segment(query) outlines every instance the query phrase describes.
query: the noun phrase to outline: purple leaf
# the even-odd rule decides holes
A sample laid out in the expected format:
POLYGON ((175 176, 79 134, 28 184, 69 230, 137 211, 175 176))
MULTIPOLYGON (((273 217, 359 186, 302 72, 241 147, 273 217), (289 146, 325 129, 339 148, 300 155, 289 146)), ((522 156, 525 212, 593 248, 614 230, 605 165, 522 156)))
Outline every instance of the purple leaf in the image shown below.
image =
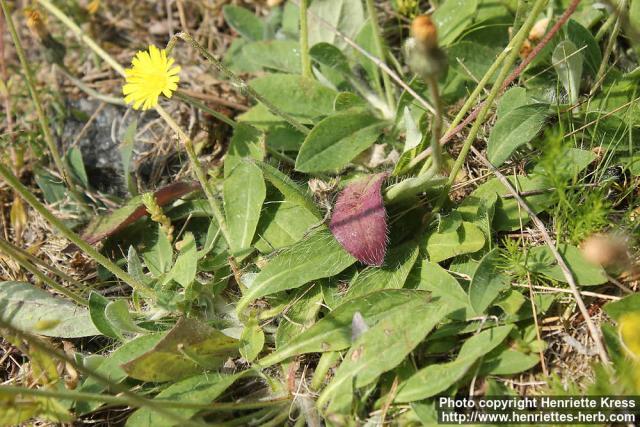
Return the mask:
POLYGON ((381 188, 384 179, 389 175, 385 172, 365 177, 346 186, 337 198, 329 228, 340 244, 352 255, 364 264, 379 266, 383 263, 387 247, 387 231, 386 212, 384 207, 381 188))

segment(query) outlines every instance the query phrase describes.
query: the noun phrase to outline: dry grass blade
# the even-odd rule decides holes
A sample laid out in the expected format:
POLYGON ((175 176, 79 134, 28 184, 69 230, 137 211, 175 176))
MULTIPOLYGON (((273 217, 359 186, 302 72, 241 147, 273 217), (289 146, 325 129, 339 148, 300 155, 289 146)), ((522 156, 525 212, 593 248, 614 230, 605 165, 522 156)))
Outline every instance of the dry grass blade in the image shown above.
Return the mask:
POLYGON ((549 247, 561 270, 568 284, 575 299, 579 309, 587 325, 590 334, 596 346, 599 357, 605 366, 609 367, 611 363, 603 343, 601 334, 596 327, 583 300, 572 272, 559 252, 541 220, 522 197, 518 193, 509 180, 482 155, 476 148, 472 146, 471 150, 483 164, 489 168, 500 182, 504 185, 513 196, 521 208, 525 210, 549 247))

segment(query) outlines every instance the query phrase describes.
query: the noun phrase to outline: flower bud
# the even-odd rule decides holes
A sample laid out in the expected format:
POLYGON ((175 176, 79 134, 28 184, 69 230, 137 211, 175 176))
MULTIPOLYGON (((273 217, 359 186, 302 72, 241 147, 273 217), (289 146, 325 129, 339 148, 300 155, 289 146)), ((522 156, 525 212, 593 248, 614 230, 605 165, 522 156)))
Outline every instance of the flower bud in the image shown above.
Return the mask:
POLYGON ((416 41, 416 43, 423 45, 425 49, 429 50, 438 47, 438 42, 437 29, 429 15, 421 15, 414 19, 411 25, 411 35, 416 41))
POLYGON ((405 42, 405 52, 409 68, 416 74, 425 79, 433 77, 439 78, 446 74, 448 67, 448 60, 444 51, 438 47, 437 32, 436 26, 429 16, 425 15, 421 15, 414 19, 411 26, 411 33, 412 37, 405 42))
POLYGON ((629 265, 629 261, 628 247, 623 238, 615 236, 600 234, 596 234, 587 238, 580 246, 581 252, 585 259, 593 264, 602 266, 604 268, 623 268, 629 265))

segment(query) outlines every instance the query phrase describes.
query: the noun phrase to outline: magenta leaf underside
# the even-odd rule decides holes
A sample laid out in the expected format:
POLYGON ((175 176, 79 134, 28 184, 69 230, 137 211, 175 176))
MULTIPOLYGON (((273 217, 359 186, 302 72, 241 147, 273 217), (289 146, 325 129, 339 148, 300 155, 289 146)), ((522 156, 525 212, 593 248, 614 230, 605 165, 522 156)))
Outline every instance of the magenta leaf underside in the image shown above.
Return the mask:
POLYGON ((361 262, 368 265, 379 266, 383 263, 387 248, 387 226, 386 213, 383 202, 382 191, 382 185, 388 174, 386 172, 367 176, 355 182, 348 184, 340 194, 334 207, 329 227, 334 236, 343 247, 347 251, 361 262))

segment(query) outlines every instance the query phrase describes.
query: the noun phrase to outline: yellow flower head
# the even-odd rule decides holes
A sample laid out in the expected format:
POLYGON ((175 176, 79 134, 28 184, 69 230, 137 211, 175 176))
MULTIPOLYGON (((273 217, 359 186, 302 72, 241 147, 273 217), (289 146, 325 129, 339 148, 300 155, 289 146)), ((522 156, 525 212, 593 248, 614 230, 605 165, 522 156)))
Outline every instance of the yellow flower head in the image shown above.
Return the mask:
POLYGON ((622 316, 619 321, 619 332, 621 340, 625 348, 629 353, 633 357, 640 360, 640 312, 629 313, 622 316))
POLYGON ((139 51, 134 58, 132 62, 132 68, 125 70, 126 78, 126 83, 123 87, 123 93, 125 96, 125 102, 129 104, 133 104, 133 108, 147 110, 157 105, 160 94, 164 94, 167 98, 171 98, 173 91, 177 90, 177 84, 179 81, 178 73, 180 72, 180 66, 172 66, 174 63, 174 58, 168 58, 165 49, 160 50, 155 45, 150 45, 148 51, 139 51))

